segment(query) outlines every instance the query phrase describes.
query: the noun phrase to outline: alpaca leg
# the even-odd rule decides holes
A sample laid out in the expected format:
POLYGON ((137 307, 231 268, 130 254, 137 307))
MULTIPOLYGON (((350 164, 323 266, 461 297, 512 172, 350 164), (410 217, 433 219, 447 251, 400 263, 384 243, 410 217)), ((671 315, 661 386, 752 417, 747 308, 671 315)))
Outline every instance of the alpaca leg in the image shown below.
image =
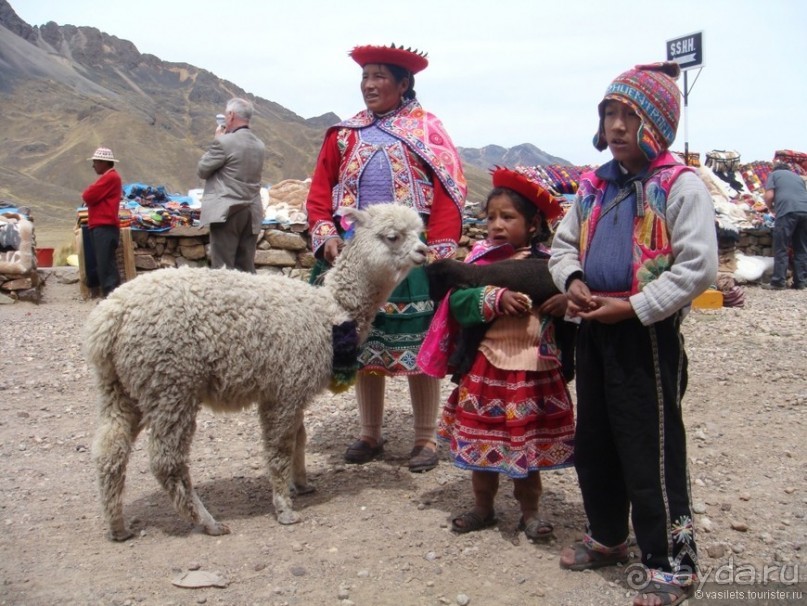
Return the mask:
POLYGON ((168 494, 177 513, 184 519, 201 527, 206 534, 216 536, 230 533, 229 529, 226 525, 216 521, 203 504, 193 488, 188 465, 191 444, 196 427, 196 416, 199 406, 176 399, 171 400, 170 395, 168 400, 161 398, 164 407, 168 401, 171 409, 170 417, 160 417, 162 411, 158 407, 151 422, 152 431, 149 446, 151 471, 168 494))
POLYGON ((265 453, 273 495, 273 502, 278 522, 282 524, 293 524, 301 521, 301 516, 293 510, 293 505, 289 486, 292 479, 292 467, 295 462, 295 442, 299 434, 298 422, 301 418, 302 405, 298 406, 287 400, 284 404, 284 411, 279 411, 277 405, 267 402, 260 402, 259 411, 263 434, 265 453))
POLYGON ((292 467, 292 481, 291 486, 294 494, 298 495, 307 494, 315 491, 314 487, 308 484, 305 461, 305 450, 307 439, 304 423, 304 415, 303 410, 300 410, 295 418, 295 422, 297 429, 294 444, 292 467))
POLYGON ((123 541, 133 536, 126 526, 123 515, 123 494, 127 467, 132 445, 140 430, 141 415, 134 402, 120 392, 118 388, 112 387, 102 397, 99 416, 99 425, 95 435, 93 446, 93 456, 97 470, 101 502, 110 540, 123 541))

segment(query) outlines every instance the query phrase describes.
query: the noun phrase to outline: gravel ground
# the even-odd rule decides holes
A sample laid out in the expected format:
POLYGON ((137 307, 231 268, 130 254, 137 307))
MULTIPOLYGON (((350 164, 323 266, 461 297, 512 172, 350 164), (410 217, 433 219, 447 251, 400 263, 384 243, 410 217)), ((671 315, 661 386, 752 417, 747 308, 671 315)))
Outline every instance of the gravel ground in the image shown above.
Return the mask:
MULTIPOLYGON (((226 415, 201 412, 192 453, 192 475, 201 497, 215 516, 230 525, 233 534, 209 538, 179 519, 149 471, 144 439, 136 443, 127 478, 125 513, 137 537, 121 545, 105 539, 90 452, 94 427, 94 391, 81 353, 80 328, 95 302, 81 300, 73 269, 42 270, 46 280, 43 302, 0 306, 3 331, 0 342, 0 504, 4 531, 0 539, 0 604, 109 604, 416 605, 629 604, 632 593, 623 567, 578 574, 558 569, 558 552, 581 535, 585 519, 573 469, 545 473, 542 514, 554 522, 556 541, 533 545, 515 531, 519 513, 508 482, 503 482, 498 504, 500 522, 495 528, 459 537, 450 533, 448 519, 472 503, 468 473, 453 468, 443 451, 438 469, 414 476, 405 468, 413 431, 404 380, 389 383, 385 430, 388 441, 385 459, 365 466, 344 466, 341 457, 357 426, 353 393, 319 396, 307 413, 309 474, 318 491, 295 500, 304 522, 283 527, 274 520, 270 487, 264 473, 255 410, 226 415), (182 588, 172 582, 191 571, 224 587, 182 588)), ((807 401, 807 291, 767 291, 748 285, 745 307, 692 312, 683 326, 690 358, 690 386, 684 402, 697 533, 703 572, 743 589, 732 575, 741 569, 760 578, 764 568, 805 579, 807 455, 804 448, 807 401)), ((749 603, 690 600, 694 603, 749 603)))

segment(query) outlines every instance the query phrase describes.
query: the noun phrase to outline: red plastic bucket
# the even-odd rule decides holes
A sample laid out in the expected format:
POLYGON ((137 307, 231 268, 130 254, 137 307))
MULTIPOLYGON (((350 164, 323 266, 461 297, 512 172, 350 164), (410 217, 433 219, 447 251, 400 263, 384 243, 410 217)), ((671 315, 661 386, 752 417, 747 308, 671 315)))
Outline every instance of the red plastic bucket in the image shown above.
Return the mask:
POLYGON ((54 248, 37 248, 36 252, 37 264, 38 267, 52 267, 53 263, 54 248))

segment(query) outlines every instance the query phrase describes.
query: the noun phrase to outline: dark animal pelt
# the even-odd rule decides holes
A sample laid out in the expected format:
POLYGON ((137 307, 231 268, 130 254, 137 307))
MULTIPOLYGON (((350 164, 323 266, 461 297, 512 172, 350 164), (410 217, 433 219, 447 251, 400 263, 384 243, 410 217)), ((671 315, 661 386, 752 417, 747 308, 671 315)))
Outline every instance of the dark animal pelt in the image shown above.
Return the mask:
POLYGON ((452 288, 468 288, 489 285, 503 287, 529 295, 534 305, 540 304, 559 292, 552 280, 548 268, 548 260, 544 258, 530 258, 517 260, 506 260, 486 265, 474 265, 448 259, 435 261, 425 268, 428 279, 431 298, 439 303, 452 288))

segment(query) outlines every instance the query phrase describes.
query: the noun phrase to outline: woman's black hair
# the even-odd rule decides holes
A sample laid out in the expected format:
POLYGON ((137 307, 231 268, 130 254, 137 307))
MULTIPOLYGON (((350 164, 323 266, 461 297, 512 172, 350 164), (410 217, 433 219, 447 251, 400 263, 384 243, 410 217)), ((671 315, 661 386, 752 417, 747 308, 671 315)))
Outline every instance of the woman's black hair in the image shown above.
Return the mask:
POLYGON ((414 84, 415 82, 414 75, 404 68, 400 66, 391 64, 384 64, 389 69, 397 83, 399 83, 405 78, 409 78, 409 85, 406 91, 404 92, 403 97, 408 100, 416 98, 416 93, 414 89, 414 84))
POLYGON ((543 214, 539 212, 538 208, 526 198, 514 190, 503 187, 494 187, 488 195, 482 210, 487 211, 487 207, 492 199, 501 195, 506 195, 512 202, 517 211, 524 216, 528 225, 531 225, 537 214, 540 218, 540 223, 536 232, 532 237, 533 242, 545 242, 550 238, 551 232, 547 222, 543 214))

